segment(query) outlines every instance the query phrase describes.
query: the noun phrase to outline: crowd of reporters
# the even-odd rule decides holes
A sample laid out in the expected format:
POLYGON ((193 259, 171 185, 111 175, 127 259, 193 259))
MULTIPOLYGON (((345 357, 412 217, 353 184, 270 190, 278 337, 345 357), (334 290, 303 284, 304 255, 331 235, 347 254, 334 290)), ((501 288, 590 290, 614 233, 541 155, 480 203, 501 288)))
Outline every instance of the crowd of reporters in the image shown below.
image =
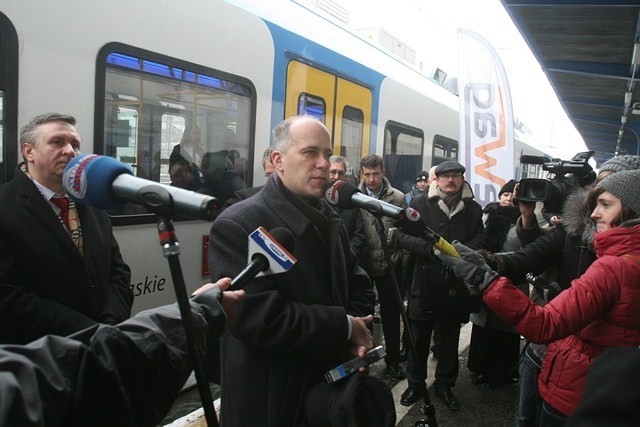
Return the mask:
MULTIPOLYGON (((436 395, 450 411, 465 408, 452 392, 459 374, 458 345, 461 324, 473 321, 468 368, 474 375, 473 383, 493 388, 521 382, 518 426, 552 426, 606 420, 607 407, 594 396, 602 395, 597 382, 586 380, 590 365, 610 347, 637 348, 626 360, 635 360, 640 339, 640 318, 633 309, 640 300, 640 256, 635 245, 640 202, 633 190, 640 185, 638 156, 618 156, 602 164, 596 184, 587 183, 566 196, 558 224, 547 229, 529 201, 513 202, 518 190, 516 181, 505 182, 496 202, 481 209, 464 177, 465 166, 451 160, 417 174, 414 187, 406 194, 392 187, 385 174, 383 157, 373 155, 360 159, 361 190, 367 197, 417 211, 429 230, 455 243, 461 258, 440 253, 420 229, 384 218, 380 234, 375 214, 365 209, 338 209, 323 198, 333 179, 347 178, 348 160, 332 154, 330 135, 321 123, 309 117, 292 117, 274 128, 274 142, 263 158, 267 185, 235 193, 213 224, 210 254, 211 283, 196 291, 190 303, 201 351, 222 335, 222 425, 317 425, 318 386, 327 370, 353 357, 363 358, 374 345, 371 329, 376 300, 380 305, 385 338, 387 374, 409 382, 400 403, 409 406, 422 399, 428 405, 427 358, 436 324, 441 334, 435 385, 436 395), (257 227, 286 227, 293 232, 299 262, 291 272, 252 279, 243 290, 227 291, 230 279, 247 264, 246 236, 257 227), (525 347, 518 372, 520 334, 533 342, 525 347), (409 338, 400 339, 402 316, 408 319, 409 338), (225 333, 225 312, 238 316, 225 333), (384 257, 384 246, 389 244, 392 258, 384 257), (612 204, 620 208, 609 217, 612 204), (406 368, 401 365, 408 352, 406 368)), ((133 297, 127 293, 129 272, 105 219, 98 224, 99 210, 77 206, 59 208, 51 196, 65 196, 59 184, 66 164, 79 152, 80 138, 73 117, 55 114, 36 117, 22 130, 21 143, 24 161, 16 172, 16 179, 0 188, 3 200, 15 199, 5 216, 24 218, 15 208, 46 219, 46 233, 70 248, 50 249, 63 261, 38 261, 47 254, 32 246, 17 254, 13 248, 29 241, 16 235, 12 220, 3 221, 1 276, 4 306, 0 353, 0 420, 3 425, 82 425, 89 418, 93 425, 153 425, 163 418, 190 371, 183 328, 175 305, 145 312, 127 320, 133 297), (92 254, 96 248, 108 252, 102 267, 92 254), (82 319, 67 327, 57 327, 60 319, 82 319), (103 237, 96 239, 91 231, 100 224, 103 237), (26 255, 33 272, 20 261, 26 255), (73 283, 64 279, 77 270, 73 283), (155 389, 153 399, 143 391, 155 389), (50 266, 33 270, 34 263, 50 266)), ((382 403, 370 410, 388 425, 396 419, 382 403)), ((617 401, 620 426, 636 415, 617 401)), ((325 425, 346 425, 332 411, 325 425)), ((362 412, 354 397, 346 411, 362 412)), ((386 396, 378 392, 365 395, 387 403, 386 396)), ((604 358, 593 375, 602 375, 604 358)), ((621 360, 620 351, 606 359, 621 360)))

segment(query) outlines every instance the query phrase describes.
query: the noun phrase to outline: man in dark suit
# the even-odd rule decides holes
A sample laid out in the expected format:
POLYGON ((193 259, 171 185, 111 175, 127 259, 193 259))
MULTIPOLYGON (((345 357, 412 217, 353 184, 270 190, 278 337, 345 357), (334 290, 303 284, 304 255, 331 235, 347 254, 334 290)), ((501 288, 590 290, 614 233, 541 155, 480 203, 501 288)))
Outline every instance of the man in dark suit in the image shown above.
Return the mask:
POLYGON ((65 196, 61 178, 68 162, 79 153, 81 141, 74 117, 56 113, 49 113, 33 118, 21 131, 20 141, 24 162, 19 165, 14 179, 0 187, 0 343, 26 343, 47 334, 66 335, 98 323, 115 324, 129 318, 133 299, 130 283, 130 270, 123 260, 113 234, 109 217, 105 212, 91 207, 77 206, 65 196))
POLYGON ((368 276, 357 264, 357 258, 349 249, 349 240, 344 223, 323 198, 329 182, 329 161, 332 151, 329 132, 323 124, 311 117, 298 116, 287 119, 275 128, 272 158, 276 171, 258 194, 227 208, 214 222, 211 232, 209 262, 214 280, 227 276, 233 277, 247 265, 248 255, 247 238, 259 225, 269 230, 278 227, 288 228, 293 235, 296 264, 286 273, 256 277, 245 284, 246 300, 237 308, 235 325, 222 337, 222 391, 221 424, 226 427, 265 426, 307 426, 304 412, 305 396, 310 387, 322 381, 324 372, 357 355, 363 359, 373 342, 368 326, 372 320, 374 294, 368 276))
MULTIPOLYGON (((351 250, 358 256, 360 256, 361 249, 364 243, 365 237, 361 212, 359 208, 347 209, 340 208, 337 206, 332 206, 344 221, 349 236, 351 250)), ((347 158, 333 155, 330 159, 330 179, 332 182, 336 180, 345 180, 347 169, 347 158)))

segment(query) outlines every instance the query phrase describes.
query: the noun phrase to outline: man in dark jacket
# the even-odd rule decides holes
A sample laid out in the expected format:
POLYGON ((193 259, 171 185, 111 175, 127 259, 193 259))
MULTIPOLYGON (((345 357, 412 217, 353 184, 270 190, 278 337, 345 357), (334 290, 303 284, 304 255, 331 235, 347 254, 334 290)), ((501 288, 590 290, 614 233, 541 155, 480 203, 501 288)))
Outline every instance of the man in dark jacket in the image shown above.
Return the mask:
MULTIPOLYGON (((344 209, 337 206, 332 206, 344 221, 350 240, 350 246, 352 251, 359 257, 365 238, 361 210, 356 208, 350 209, 344 209)), ((330 161, 330 179, 332 182, 338 180, 344 180, 347 170, 347 158, 340 156, 331 156, 330 161)))
MULTIPOLYGON (((157 426, 168 411, 192 370, 184 327, 177 304, 145 311, 115 326, 97 324, 67 337, 48 335, 26 345, 0 345, 0 426, 113 426, 126 427, 157 426)), ((244 295, 244 291, 224 292, 232 280, 225 278, 214 284, 208 284, 195 291, 190 301, 194 341, 205 344, 218 338, 244 295)))
MULTIPOLYGON (((460 324, 469 321, 469 311, 457 306, 464 302, 452 297, 453 293, 462 292, 451 287, 457 279, 446 271, 434 255, 431 243, 422 237, 401 233, 398 238, 399 245, 416 255, 413 280, 408 299, 408 310, 411 328, 417 355, 417 359, 410 351, 407 364, 407 378, 409 385, 401 398, 401 405, 410 406, 426 393, 427 363, 428 349, 434 322, 438 320, 441 333, 441 341, 435 379, 436 396, 451 410, 459 410, 459 403, 450 389, 455 385, 458 374, 458 344, 460 333, 460 324)), ((477 249, 486 247, 487 240, 482 221, 482 207, 474 200, 471 189, 464 179, 465 167, 454 161, 445 161, 435 169, 436 181, 431 184, 427 195, 415 198, 411 205, 431 229, 448 241, 458 240, 469 246, 477 249)))
MULTIPOLYGON (((399 363, 401 361, 400 324, 401 314, 397 296, 399 290, 395 289, 400 283, 399 271, 402 264, 403 251, 398 248, 391 248, 393 265, 388 267, 378 231, 377 218, 372 213, 362 209, 363 227, 365 235, 365 249, 361 260, 361 264, 371 278, 377 290, 384 337, 386 354, 385 358, 387 373, 393 377, 399 379, 405 378, 405 373, 399 363), (398 284, 393 282, 390 269, 395 269, 398 284)), ((360 162, 362 181, 360 189, 364 194, 398 207, 404 207, 404 196, 402 192, 394 188, 386 177, 383 158, 372 153, 362 158, 360 162)), ((393 225, 393 219, 386 217, 382 217, 382 224, 384 228, 384 236, 388 236, 389 230, 393 225)))
POLYGON ((65 196, 61 177, 68 162, 79 153, 81 141, 74 117, 55 112, 35 117, 21 129, 20 141, 24 162, 19 165, 13 180, 0 187, 0 291, 0 343, 26 343, 47 334, 66 335, 98 323, 115 324, 129 318, 134 295, 130 287, 130 270, 123 260, 117 243, 113 235, 110 219, 104 211, 87 206, 77 205, 65 196))
POLYGON ((329 182, 329 159, 332 154, 329 132, 322 123, 309 116, 295 116, 284 121, 275 127, 272 159, 276 171, 257 195, 228 207, 212 225, 209 258, 213 279, 235 275, 245 267, 248 261, 247 237, 260 225, 269 230, 278 227, 290 229, 295 245, 293 252, 298 261, 287 273, 253 278, 245 285, 246 299, 238 309, 236 323, 222 338, 222 389, 221 424, 226 427, 267 426, 305 426, 306 422, 303 409, 306 393, 312 385, 323 380, 324 372, 357 355, 364 358, 373 341, 368 326, 372 320, 374 294, 368 276, 358 265, 356 258, 349 249, 349 240, 343 222, 323 198, 329 182))

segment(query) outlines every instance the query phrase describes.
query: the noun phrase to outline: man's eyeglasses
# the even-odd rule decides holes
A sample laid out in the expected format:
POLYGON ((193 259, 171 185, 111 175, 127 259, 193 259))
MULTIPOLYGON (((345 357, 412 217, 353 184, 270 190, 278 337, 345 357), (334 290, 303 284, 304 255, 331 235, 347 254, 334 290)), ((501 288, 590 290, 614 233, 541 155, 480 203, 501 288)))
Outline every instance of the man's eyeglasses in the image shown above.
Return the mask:
POLYGON ((447 174, 442 174, 437 177, 439 178, 448 179, 452 179, 462 177, 463 174, 461 173, 445 173, 447 174))

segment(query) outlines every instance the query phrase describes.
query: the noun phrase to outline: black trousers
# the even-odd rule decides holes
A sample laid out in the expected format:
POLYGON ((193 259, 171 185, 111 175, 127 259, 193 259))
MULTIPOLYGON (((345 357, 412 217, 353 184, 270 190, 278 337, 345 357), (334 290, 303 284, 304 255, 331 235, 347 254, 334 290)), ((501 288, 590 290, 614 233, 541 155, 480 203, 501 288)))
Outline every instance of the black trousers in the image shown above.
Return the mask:
POLYGON ((400 357, 400 310, 397 300, 396 291, 390 275, 386 274, 372 278, 377 290, 383 331, 384 335, 386 356, 384 360, 388 363, 394 363, 399 361, 400 357))
MULTIPOLYGON (((460 333, 460 323, 456 321, 442 320, 437 320, 440 326, 441 338, 439 354, 435 376, 435 385, 446 385, 451 387, 455 386, 459 370, 458 348, 460 333)), ((430 348, 431 337, 435 321, 425 321, 410 319, 409 321, 417 355, 417 359, 410 350, 408 354, 407 367, 406 372, 409 385, 424 388, 427 375, 427 360, 430 348)))

